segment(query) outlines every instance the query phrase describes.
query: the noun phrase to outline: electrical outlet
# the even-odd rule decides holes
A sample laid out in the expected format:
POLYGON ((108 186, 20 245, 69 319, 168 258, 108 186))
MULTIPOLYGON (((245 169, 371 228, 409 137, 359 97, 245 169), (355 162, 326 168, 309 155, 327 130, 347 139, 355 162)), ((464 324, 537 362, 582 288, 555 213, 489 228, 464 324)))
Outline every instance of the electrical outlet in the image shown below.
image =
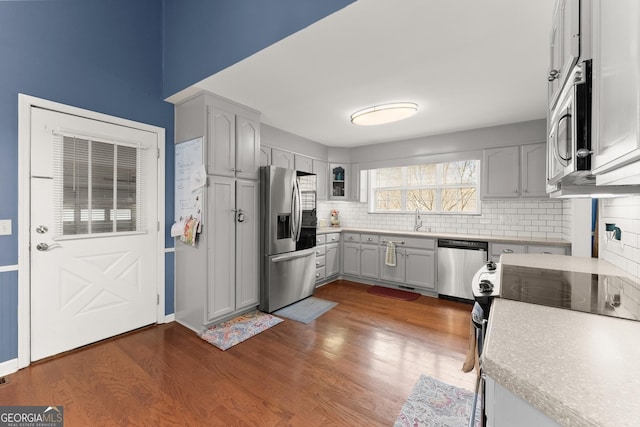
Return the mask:
POLYGON ((0 235, 11 235, 12 233, 12 221, 9 219, 5 220, 0 220, 0 235))

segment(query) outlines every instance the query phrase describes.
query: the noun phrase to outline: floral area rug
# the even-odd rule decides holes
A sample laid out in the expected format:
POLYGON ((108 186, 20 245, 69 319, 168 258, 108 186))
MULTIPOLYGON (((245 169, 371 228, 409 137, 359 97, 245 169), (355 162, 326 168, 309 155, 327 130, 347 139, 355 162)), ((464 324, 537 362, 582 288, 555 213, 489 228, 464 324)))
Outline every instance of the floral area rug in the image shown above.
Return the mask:
POLYGON ((283 320, 275 316, 258 311, 254 311, 240 316, 228 321, 209 327, 199 335, 200 338, 222 350, 226 350, 231 347, 244 341, 258 334, 283 321, 283 320))
MULTIPOLYGON (((393 427, 421 426, 438 427, 468 427, 474 393, 464 389, 437 380, 422 374, 405 403, 393 427)), ((475 417, 475 426, 479 427, 481 423, 480 405, 478 401, 475 417)))

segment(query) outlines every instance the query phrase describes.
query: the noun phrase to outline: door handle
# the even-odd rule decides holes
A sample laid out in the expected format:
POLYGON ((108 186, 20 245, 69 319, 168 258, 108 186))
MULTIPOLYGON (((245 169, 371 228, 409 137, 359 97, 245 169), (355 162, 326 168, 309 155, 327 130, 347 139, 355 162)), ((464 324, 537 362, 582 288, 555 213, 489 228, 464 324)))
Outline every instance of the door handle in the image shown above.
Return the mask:
POLYGON ((57 243, 50 245, 46 243, 39 243, 36 245, 36 249, 39 251, 47 251, 50 249, 57 247, 61 247, 61 245, 57 243))
POLYGON ((237 221, 241 223, 244 222, 245 218, 245 215, 242 209, 239 209, 237 215, 237 221))

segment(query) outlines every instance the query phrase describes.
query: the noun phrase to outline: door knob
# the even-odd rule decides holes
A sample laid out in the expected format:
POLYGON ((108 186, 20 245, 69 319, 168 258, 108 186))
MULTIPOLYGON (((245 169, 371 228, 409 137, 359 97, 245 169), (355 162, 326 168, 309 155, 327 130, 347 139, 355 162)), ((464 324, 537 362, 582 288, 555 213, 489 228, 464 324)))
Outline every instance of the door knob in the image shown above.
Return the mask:
POLYGON ((39 243, 36 245, 36 249, 39 251, 46 251, 53 248, 57 247, 61 247, 61 245, 57 243, 50 245, 46 243, 39 243))

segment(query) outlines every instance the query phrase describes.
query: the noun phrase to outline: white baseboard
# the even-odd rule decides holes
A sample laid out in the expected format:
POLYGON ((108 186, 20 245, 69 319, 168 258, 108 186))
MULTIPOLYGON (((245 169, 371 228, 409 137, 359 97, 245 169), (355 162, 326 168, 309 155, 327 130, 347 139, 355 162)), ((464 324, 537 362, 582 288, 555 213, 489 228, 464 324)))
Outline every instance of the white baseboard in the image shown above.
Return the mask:
POLYGON ((169 323, 175 321, 175 313, 167 315, 165 315, 164 323, 169 323))
POLYGON ((18 371, 18 359, 16 358, 17 359, 13 359, 0 363, 0 376, 2 376, 14 373, 18 371))

